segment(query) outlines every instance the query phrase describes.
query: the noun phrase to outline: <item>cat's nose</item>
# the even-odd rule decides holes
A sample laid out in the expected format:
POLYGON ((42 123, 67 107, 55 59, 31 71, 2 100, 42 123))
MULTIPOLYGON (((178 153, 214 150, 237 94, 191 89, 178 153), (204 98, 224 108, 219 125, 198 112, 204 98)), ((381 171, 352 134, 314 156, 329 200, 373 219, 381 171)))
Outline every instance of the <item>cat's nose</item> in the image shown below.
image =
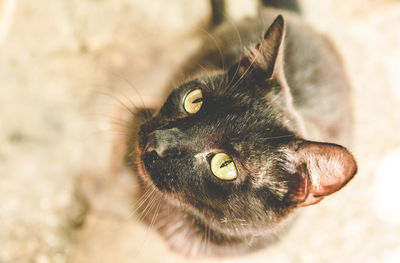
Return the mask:
POLYGON ((158 156, 162 158, 168 155, 177 155, 181 153, 180 148, 181 143, 183 138, 183 134, 176 127, 171 129, 163 130, 157 130, 152 132, 147 136, 147 140, 145 150, 148 153, 153 152, 157 153, 158 156))
POLYGON ((152 132, 147 136, 147 140, 145 148, 145 152, 149 153, 153 152, 157 153, 157 155, 161 157, 163 154, 163 150, 160 146, 157 139, 156 132, 152 132))

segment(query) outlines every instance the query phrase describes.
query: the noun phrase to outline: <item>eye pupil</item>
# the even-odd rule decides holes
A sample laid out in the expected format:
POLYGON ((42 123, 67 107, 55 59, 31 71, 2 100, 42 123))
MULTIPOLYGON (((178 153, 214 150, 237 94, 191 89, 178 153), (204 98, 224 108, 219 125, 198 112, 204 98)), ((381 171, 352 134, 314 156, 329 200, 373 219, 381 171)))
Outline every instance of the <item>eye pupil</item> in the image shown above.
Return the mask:
POLYGON ((199 103, 203 101, 203 99, 202 98, 198 98, 193 101, 191 102, 193 103, 196 104, 194 103, 199 103))
POLYGON ((232 160, 228 160, 224 162, 223 162, 220 167, 221 168, 225 167, 226 166, 232 162, 232 160))

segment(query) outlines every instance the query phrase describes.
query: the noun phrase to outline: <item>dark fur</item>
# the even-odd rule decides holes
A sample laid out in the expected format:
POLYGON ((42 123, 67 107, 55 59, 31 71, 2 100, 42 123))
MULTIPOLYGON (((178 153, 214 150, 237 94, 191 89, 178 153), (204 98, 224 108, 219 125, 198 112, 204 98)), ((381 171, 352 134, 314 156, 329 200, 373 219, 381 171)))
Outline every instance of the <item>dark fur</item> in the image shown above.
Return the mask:
MULTIPOLYGON (((174 87, 167 100, 158 113, 141 125, 139 133, 139 141, 128 140, 128 164, 136 163, 144 199, 149 188, 153 196, 146 201, 141 212, 175 251, 186 255, 221 256, 246 253, 266 246, 275 241, 291 222, 291 217, 296 207, 314 204, 344 186, 356 173, 356 164, 350 153, 344 148, 334 143, 348 143, 351 127, 351 109, 349 99, 349 85, 339 57, 328 40, 308 27, 295 15, 267 8, 257 19, 249 19, 236 24, 226 23, 215 29, 212 39, 205 40, 203 46, 177 74, 178 78, 187 78, 178 86, 174 87), (232 181, 221 181, 211 173, 207 154, 218 151, 226 152, 233 158, 238 171, 238 178, 232 181), (196 87, 203 90, 204 101, 201 111, 189 116, 184 110, 182 104, 185 94, 196 87), (284 13, 287 27, 282 17, 277 17, 277 13, 284 13)), ((131 129, 132 138, 137 138, 137 118, 131 129)))

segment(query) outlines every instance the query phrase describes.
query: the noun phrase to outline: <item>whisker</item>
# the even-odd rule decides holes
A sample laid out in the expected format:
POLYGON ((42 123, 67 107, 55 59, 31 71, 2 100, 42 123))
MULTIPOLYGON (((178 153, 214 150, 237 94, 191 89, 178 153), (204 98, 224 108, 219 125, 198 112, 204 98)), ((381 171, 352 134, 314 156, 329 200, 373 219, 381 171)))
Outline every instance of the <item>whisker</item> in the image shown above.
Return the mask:
POLYGON ((159 200, 158 204, 156 208, 155 214, 153 216, 149 226, 148 231, 150 231, 151 227, 154 225, 160 210, 161 204, 162 200, 163 202, 164 194, 162 194, 159 200))
POLYGON ((106 133, 112 135, 121 135, 126 136, 130 135, 128 133, 124 131, 120 131, 113 129, 101 129, 103 130, 98 130, 91 132, 89 132, 89 134, 84 135, 80 138, 83 140, 86 140, 92 137, 93 136, 97 136, 104 135, 106 133))
POLYGON ((151 229, 154 225, 158 216, 160 209, 162 200, 163 200, 164 195, 163 194, 160 198, 156 208, 146 232, 145 239, 142 244, 140 249, 139 250, 139 256, 143 249, 146 244, 148 240, 150 231, 151 229))
MULTIPOLYGON (((136 111, 142 110, 145 120, 147 120, 151 119, 152 115, 152 111, 146 106, 142 96, 139 91, 139 90, 129 79, 122 75, 115 72, 110 72, 111 74, 120 79, 124 81, 128 86, 134 90, 136 94, 140 101, 141 107, 141 108, 137 106, 135 102, 131 99, 131 97, 127 95, 123 92, 122 91, 118 91, 131 105, 135 110, 136 111)), ((136 113, 132 111, 133 110, 129 107, 119 99, 114 97, 115 96, 110 95, 111 97, 112 97, 122 105, 123 105, 134 117, 136 113)), ((110 94, 102 94, 104 95, 108 95, 110 94)))
MULTIPOLYGON (((231 88, 232 89, 236 88, 237 86, 238 85, 239 85, 241 80, 242 80, 252 67, 259 55, 259 53, 257 53, 255 57, 252 60, 250 64, 246 69, 244 72, 236 82, 231 88)), ((233 77, 232 79, 234 79, 233 77)))
POLYGON ((145 115, 144 118, 145 122, 146 121, 150 120, 153 116, 153 111, 151 109, 145 108, 143 110, 145 115))
POLYGON ((141 201, 149 194, 155 190, 155 188, 154 188, 151 185, 147 186, 147 187, 144 193, 142 194, 141 195, 134 203, 135 206, 141 201))
POLYGON ((134 107, 137 112, 139 108, 137 106, 132 100, 133 99, 129 99, 131 98, 124 93, 125 92, 119 91, 120 94, 134 107))
POLYGON ((89 113, 85 114, 86 116, 96 118, 105 118, 113 120, 118 120, 116 121, 124 122, 128 123, 128 120, 120 118, 118 118, 114 116, 108 114, 98 113, 89 113))
MULTIPOLYGON (((238 62, 239 60, 239 64, 241 60, 242 60, 244 51, 244 47, 242 39, 239 31, 237 27, 233 21, 228 17, 230 16, 225 15, 225 17, 226 21, 230 24, 235 31, 237 38, 239 41, 239 46, 241 51, 240 56, 238 62)), ((226 85, 229 86, 231 85, 233 80, 236 76, 238 72, 239 67, 237 67, 234 74, 233 75, 232 80, 231 78, 230 82, 226 85)))
POLYGON ((218 42, 214 36, 206 30, 201 28, 199 28, 202 32, 206 33, 209 38, 213 41, 218 50, 220 57, 222 65, 222 69, 224 70, 226 69, 225 60, 223 53, 218 42))
POLYGON ((137 218, 137 222, 138 220, 139 222, 145 219, 150 212, 153 207, 154 204, 156 203, 157 197, 156 195, 152 195, 152 196, 149 202, 147 203, 145 208, 141 211, 141 215, 137 218))
POLYGON ((146 108, 145 104, 140 93, 138 89, 129 79, 122 75, 115 72, 112 72, 110 73, 117 77, 118 77, 124 81, 126 83, 135 91, 141 102, 143 108, 146 108))
POLYGON ((265 138, 267 140, 276 139, 283 138, 296 137, 293 135, 284 135, 280 136, 276 136, 265 138))
POLYGON ((114 96, 111 94, 110 94, 103 92, 99 92, 99 94, 113 98, 113 99, 125 108, 133 115, 135 115, 135 112, 123 102, 118 98, 114 96))
POLYGON ((108 123, 114 126, 118 126, 120 128, 129 128, 128 124, 129 123, 118 120, 108 120, 108 123))
POLYGON ((135 205, 137 207, 131 212, 131 216, 132 215, 138 211, 138 209, 140 209, 152 195, 154 193, 155 189, 150 187, 149 188, 144 195, 141 196, 137 201, 135 205))
POLYGON ((210 74, 209 73, 206 68, 199 63, 196 64, 202 69, 202 70, 209 80, 211 84, 212 83, 213 84, 212 78, 210 74))
MULTIPOLYGON (((219 53, 222 65, 222 70, 227 70, 227 66, 225 60, 224 53, 221 48, 220 45, 214 35, 203 28, 197 27, 197 30, 199 30, 207 35, 209 39, 211 39, 214 43, 219 53)), ((239 42, 240 52, 239 62, 242 60, 244 52, 244 48, 243 41, 237 26, 236 25, 230 17, 225 14, 224 15, 224 20, 231 25, 234 31, 239 42)), ((233 73, 233 77, 226 86, 231 86, 232 82, 238 73, 239 67, 237 67, 234 74, 233 73)), ((206 69, 204 71, 207 73, 206 69)), ((200 66, 202 65, 197 64, 200 66)))
POLYGON ((107 128, 100 129, 102 128, 98 127, 91 133, 87 136, 95 135, 98 133, 107 132, 118 133, 122 133, 127 135, 129 132, 129 123, 128 121, 113 117, 104 115, 103 117, 107 117, 109 119, 105 120, 107 125, 106 126, 107 128))

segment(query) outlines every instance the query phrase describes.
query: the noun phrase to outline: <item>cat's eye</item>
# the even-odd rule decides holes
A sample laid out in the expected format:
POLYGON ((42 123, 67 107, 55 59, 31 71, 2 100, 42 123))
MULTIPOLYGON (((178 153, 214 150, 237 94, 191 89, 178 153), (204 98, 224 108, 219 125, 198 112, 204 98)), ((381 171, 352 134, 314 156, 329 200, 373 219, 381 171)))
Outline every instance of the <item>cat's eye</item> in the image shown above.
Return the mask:
POLYGON ((235 165, 233 161, 227 154, 223 153, 217 153, 212 157, 211 162, 211 170, 214 175, 218 178, 222 180, 232 180, 236 178, 237 176, 237 171, 235 165))
POLYGON ((184 101, 184 105, 183 105, 186 112, 190 114, 194 114, 198 112, 200 109, 203 103, 203 97, 202 90, 200 89, 196 89, 191 91, 185 96, 184 101))

